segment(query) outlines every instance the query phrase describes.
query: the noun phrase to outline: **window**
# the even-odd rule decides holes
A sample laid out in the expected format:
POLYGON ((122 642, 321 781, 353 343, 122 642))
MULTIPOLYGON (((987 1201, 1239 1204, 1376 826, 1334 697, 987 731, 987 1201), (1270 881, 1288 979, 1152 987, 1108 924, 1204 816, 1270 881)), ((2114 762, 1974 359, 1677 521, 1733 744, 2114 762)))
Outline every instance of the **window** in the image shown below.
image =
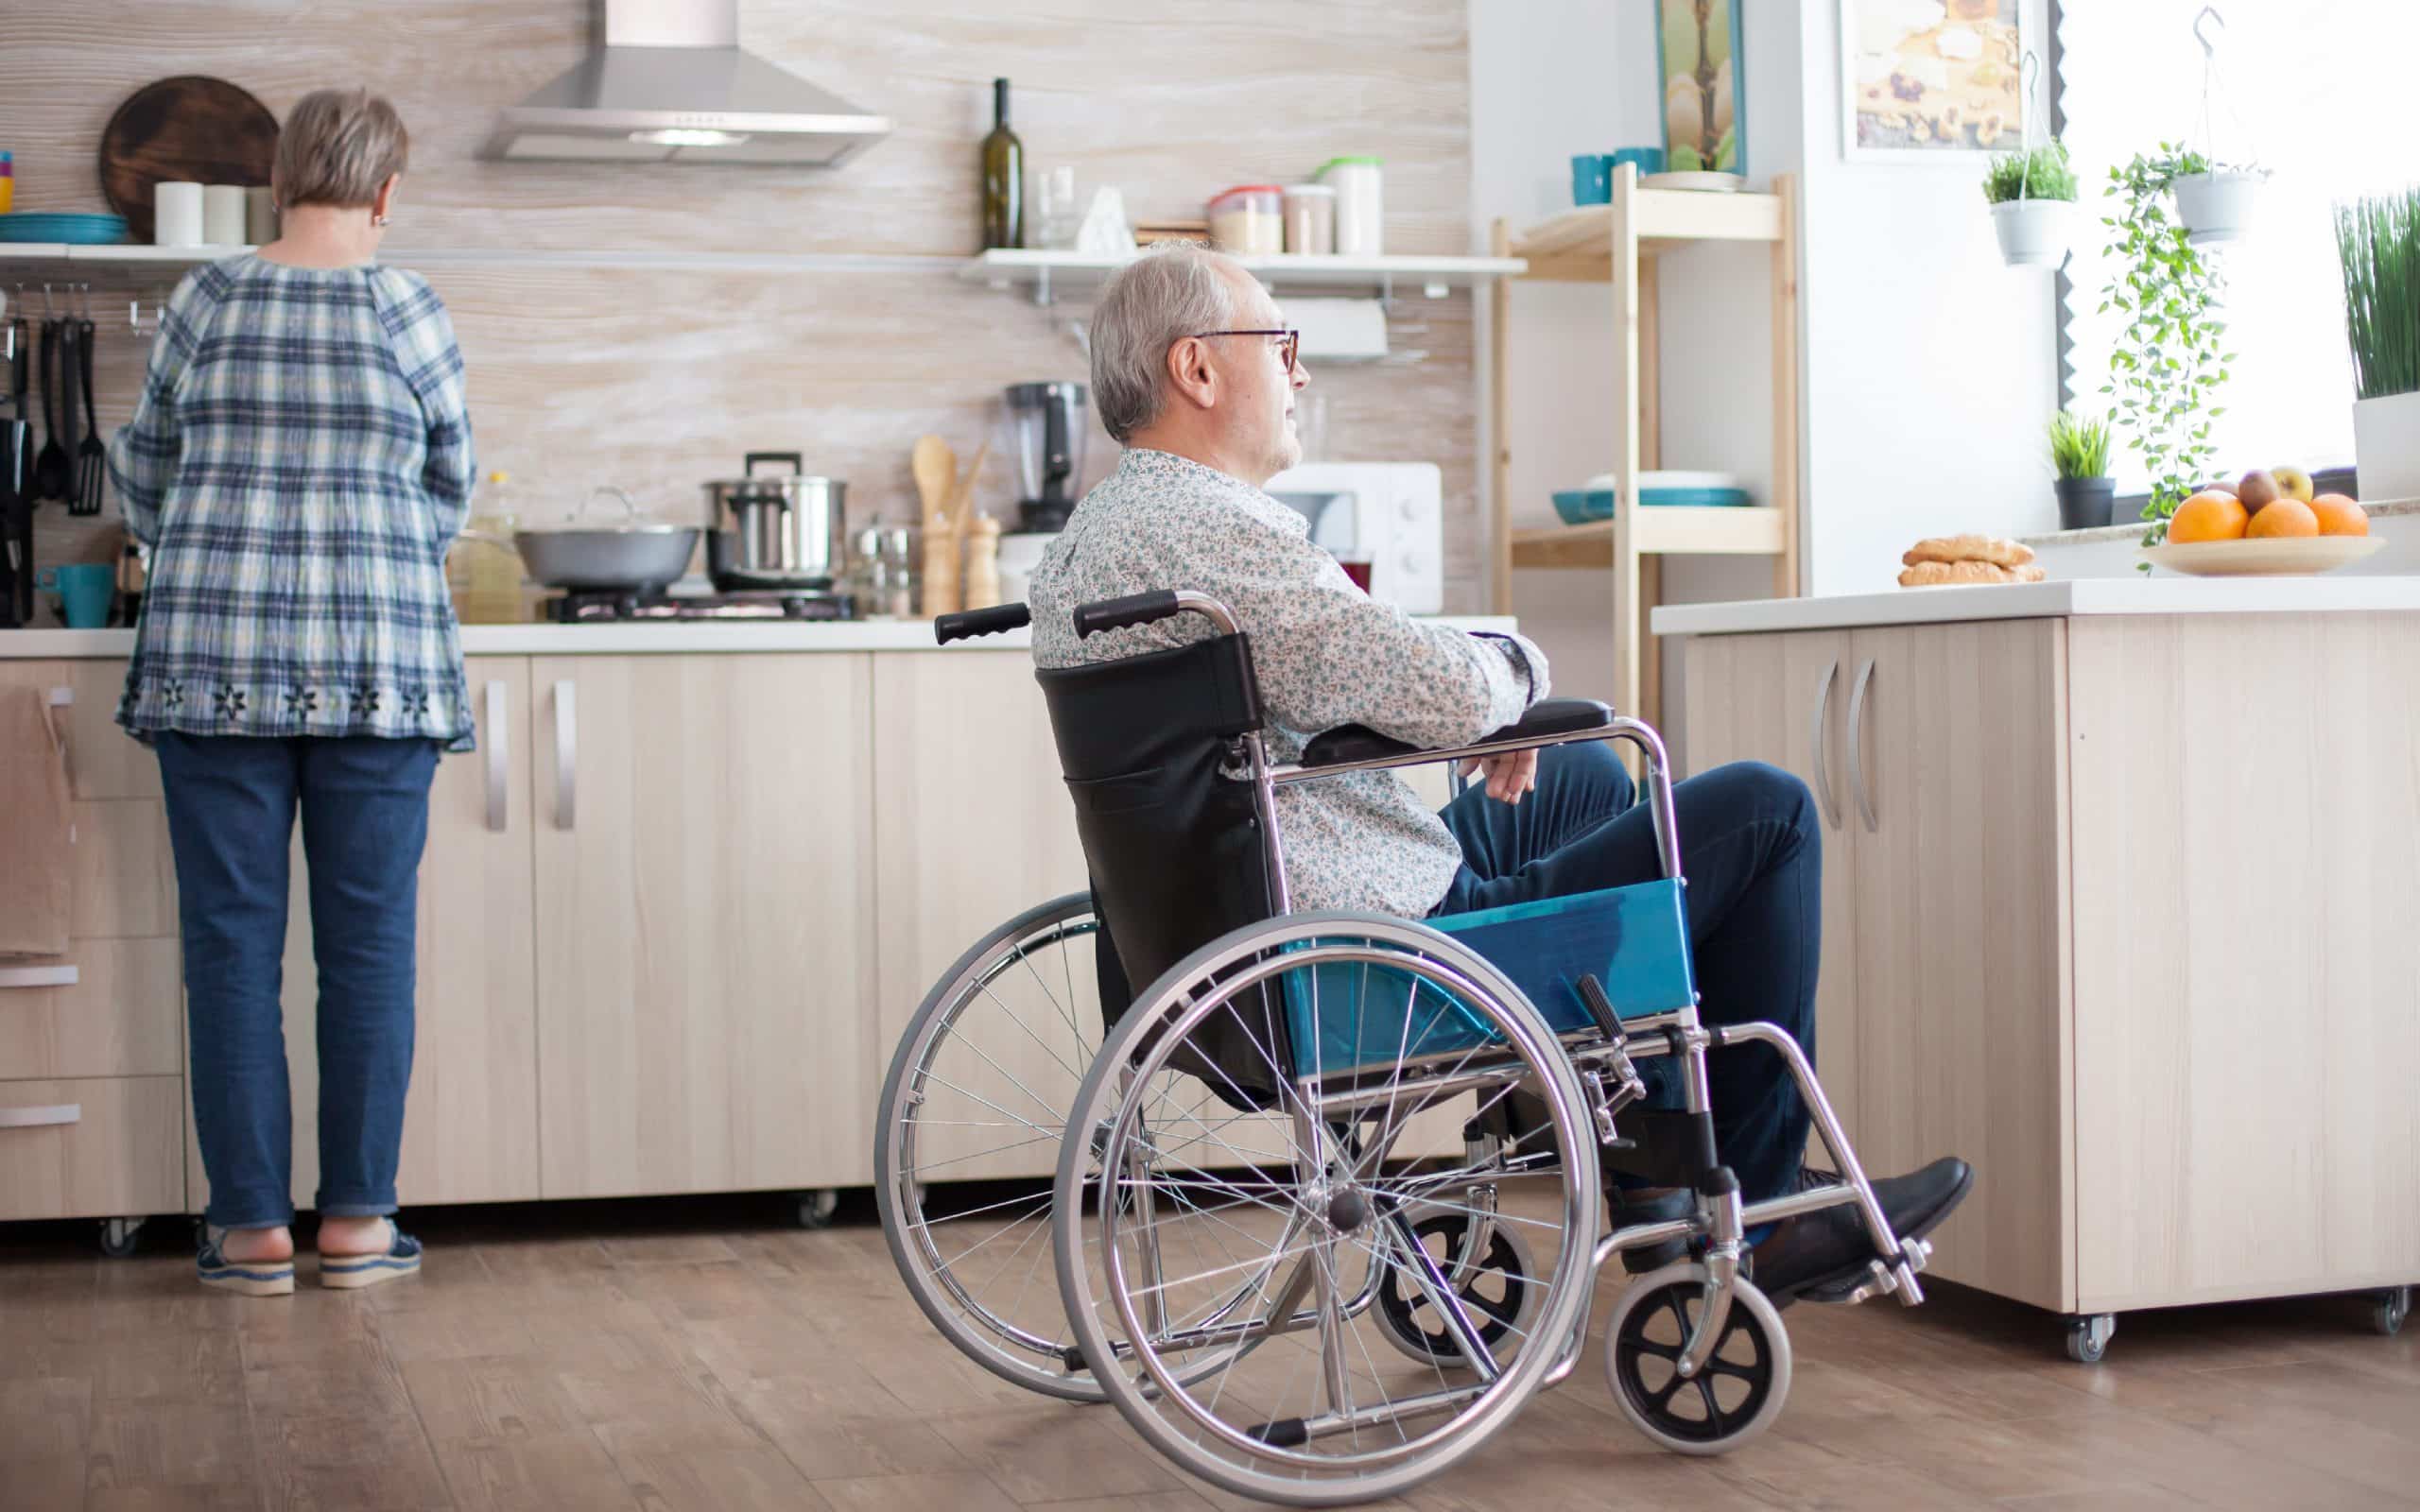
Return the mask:
MULTIPOLYGON (((2220 392, 2214 474, 2292 462, 2315 469, 2353 463, 2352 385, 2331 209, 2333 202, 2398 189, 2420 178, 2420 151, 2409 123, 2416 97, 2412 62, 2420 57, 2420 6, 2402 0, 2245 0, 2221 5, 2225 28, 2204 27, 2220 41, 2209 122, 2203 121, 2203 53, 2191 30, 2204 0, 2066 0, 2058 23, 2064 135, 2080 176, 2080 203, 2066 313, 2071 404, 2089 413, 2107 410, 2108 354, 2123 324, 2118 312, 2097 313, 2115 263, 2103 253, 2113 202, 2103 198, 2109 168, 2167 141, 2272 170, 2250 235, 2212 251, 2224 273, 2228 349, 2239 354, 2220 392)), ((2120 493, 2147 491, 2145 471, 2120 435, 2111 459, 2120 493)))

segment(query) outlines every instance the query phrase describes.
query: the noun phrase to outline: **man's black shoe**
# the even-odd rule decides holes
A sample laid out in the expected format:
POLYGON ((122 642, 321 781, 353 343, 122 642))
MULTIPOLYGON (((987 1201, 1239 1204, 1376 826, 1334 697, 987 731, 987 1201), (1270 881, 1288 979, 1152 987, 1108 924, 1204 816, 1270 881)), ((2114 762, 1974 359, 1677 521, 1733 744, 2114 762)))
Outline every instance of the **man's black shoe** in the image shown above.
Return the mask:
MULTIPOLYGON (((1854 1284, 1867 1274, 1869 1262, 1879 1257, 1855 1204, 1843 1204, 1784 1221, 1751 1252, 1751 1273, 1755 1283, 1778 1308, 1803 1297, 1854 1284)), ((1951 1213, 1972 1187, 1973 1170, 1964 1160, 1946 1156, 1910 1174, 1873 1181, 1876 1197, 1895 1234, 1903 1241, 1926 1236, 1951 1213)))

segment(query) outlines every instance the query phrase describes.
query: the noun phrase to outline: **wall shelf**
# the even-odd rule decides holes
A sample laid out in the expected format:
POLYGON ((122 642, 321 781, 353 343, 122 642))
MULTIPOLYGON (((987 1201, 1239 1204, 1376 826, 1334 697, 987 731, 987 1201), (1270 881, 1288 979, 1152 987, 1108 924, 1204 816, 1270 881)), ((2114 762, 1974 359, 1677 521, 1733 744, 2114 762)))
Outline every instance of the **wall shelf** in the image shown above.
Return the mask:
MULTIPOLYGON (((421 267, 446 266, 521 266, 550 268, 661 269, 710 272, 945 272, 959 267, 963 260, 956 256, 914 254, 710 252, 638 249, 557 249, 509 248, 392 248, 384 250, 380 262, 395 266, 421 267)), ((185 267, 257 250, 249 246, 164 248, 139 245, 83 246, 40 243, 0 243, 0 263, 64 263, 70 266, 95 266, 185 267)))
MULTIPOLYGON (((1432 298, 1495 279, 1522 276, 1528 265, 1518 257, 1392 255, 1365 258, 1296 254, 1238 257, 1244 267, 1273 287, 1364 289, 1392 299, 1398 286, 1417 286, 1432 298)), ((1030 287, 1037 302, 1047 303, 1059 294, 1085 295, 1133 258, 1128 256, 1025 249, 988 250, 960 264, 959 278, 999 288, 1030 287)))
POLYGON ((1776 175, 1770 194, 1641 190, 1634 164, 1616 169, 1609 203, 1568 211, 1514 234, 1500 219, 1493 229, 1495 252, 1527 266, 1494 284, 1491 407, 1496 448, 1492 463, 1495 556, 1491 610, 1512 613, 1514 569, 1610 570, 1609 603, 1616 705, 1653 723, 1660 719, 1660 658, 1654 654, 1649 616, 1661 596, 1661 558, 1668 555, 1742 555, 1772 558, 1775 596, 1795 596, 1798 575, 1797 280, 1793 179, 1776 175), (1769 246, 1773 373, 1772 496, 1757 507, 1647 507, 1636 505, 1640 472, 1661 468, 1658 380, 1658 259, 1666 252, 1712 240, 1769 246), (1616 390, 1609 406, 1576 407, 1558 394, 1572 421, 1601 429, 1611 443, 1616 518, 1587 525, 1512 529, 1508 472, 1510 289, 1513 279, 1611 284, 1613 297, 1601 335, 1614 350, 1616 390))

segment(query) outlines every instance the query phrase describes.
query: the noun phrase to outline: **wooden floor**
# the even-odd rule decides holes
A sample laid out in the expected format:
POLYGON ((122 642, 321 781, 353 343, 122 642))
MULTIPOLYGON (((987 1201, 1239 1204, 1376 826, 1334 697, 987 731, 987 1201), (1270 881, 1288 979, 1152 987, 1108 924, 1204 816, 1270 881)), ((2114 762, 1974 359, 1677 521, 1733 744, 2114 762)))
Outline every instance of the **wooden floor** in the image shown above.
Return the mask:
MULTIPOLYGON (((255 1300, 203 1295, 170 1228, 131 1262, 95 1258, 86 1226, 0 1228, 0 1507, 30 1509, 199 1507, 814 1508, 999 1512, 1027 1506, 1180 1512, 1247 1503, 1185 1480, 1139 1443, 1114 1412, 1027 1398, 959 1359, 906 1298, 861 1194, 825 1233, 782 1228, 770 1202, 585 1205, 544 1209, 520 1237, 492 1210, 415 1215, 431 1253, 424 1277, 375 1290, 255 1300)), ((2128 1316, 2101 1367, 2067 1364, 2050 1316, 1944 1287, 1926 1309, 1791 1310, 1796 1384, 1775 1430, 1734 1457, 1696 1462, 1656 1451, 1617 1418, 1595 1362, 1535 1403, 1473 1460, 1397 1503, 1430 1509, 1816 1507, 2366 1507, 2420 1505, 2420 1326, 2391 1341, 2367 1333, 2365 1308, 2342 1298, 2128 1316)))

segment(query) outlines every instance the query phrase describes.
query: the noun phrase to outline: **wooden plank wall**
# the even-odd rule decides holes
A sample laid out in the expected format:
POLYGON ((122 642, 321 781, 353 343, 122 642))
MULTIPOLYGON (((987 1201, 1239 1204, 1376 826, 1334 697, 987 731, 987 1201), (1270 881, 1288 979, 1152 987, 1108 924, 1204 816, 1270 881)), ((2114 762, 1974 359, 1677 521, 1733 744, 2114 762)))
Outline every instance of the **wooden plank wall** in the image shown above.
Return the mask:
MULTIPOLYGON (((1384 156, 1390 251, 1467 251, 1468 99, 1464 0, 1173 0, 1147 7, 1108 0, 968 7, 904 0, 740 0, 742 45, 896 122, 893 135, 839 171, 489 163, 475 156, 495 114, 576 62, 597 29, 587 0, 13 0, 0 59, 0 144, 15 153, 20 210, 100 210, 95 145, 112 110, 136 87, 177 73, 207 73, 239 82, 281 114, 309 88, 361 82, 392 97, 414 133, 412 163, 387 251, 407 266, 412 247, 964 254, 977 248, 976 146, 989 127, 991 77, 1012 79, 1012 119, 1032 164, 1072 163, 1083 186, 1116 183, 1136 218, 1196 214, 1202 198, 1233 183, 1296 180, 1338 153, 1384 156)), ((810 468, 850 480, 852 523, 913 516, 908 449, 920 433, 941 432, 966 456, 994 435, 977 505, 1007 510, 1018 494, 996 399, 1006 383, 1084 376, 1068 304, 1046 311, 938 270, 756 274, 475 264, 430 269, 454 313, 469 364, 481 468, 510 470, 531 515, 563 510, 598 483, 623 486, 658 518, 692 518, 702 480, 735 474, 745 450, 803 450, 810 468)), ((1392 317, 1396 362, 1315 372, 1329 405, 1328 457, 1435 460, 1445 471, 1449 610, 1481 607, 1470 301, 1408 295, 1392 317)), ((99 384, 104 429, 125 421, 148 347, 126 329, 127 300, 165 293, 161 275, 106 278, 99 384)), ((98 522, 41 510, 38 550, 50 562, 104 550, 114 507, 98 522)), ((1086 474, 1107 472, 1116 449, 1096 431, 1086 474)))

